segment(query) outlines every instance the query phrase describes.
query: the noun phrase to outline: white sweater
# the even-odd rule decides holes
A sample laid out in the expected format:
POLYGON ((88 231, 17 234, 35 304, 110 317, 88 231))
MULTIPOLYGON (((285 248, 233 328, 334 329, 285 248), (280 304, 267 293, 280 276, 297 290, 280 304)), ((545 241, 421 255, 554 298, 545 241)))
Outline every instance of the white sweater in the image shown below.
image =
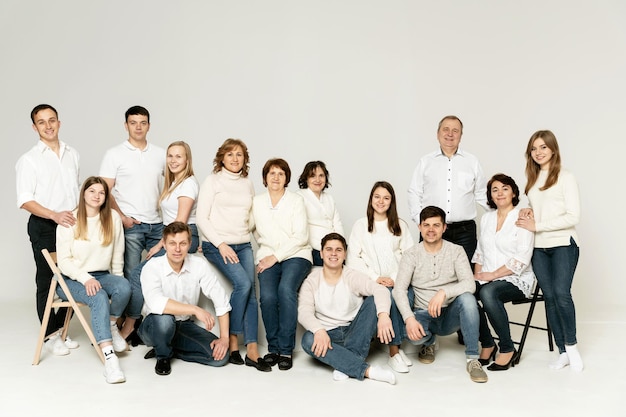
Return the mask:
POLYGON ((56 238, 57 263, 61 272, 71 278, 84 284, 93 277, 88 272, 107 271, 115 275, 123 276, 124 252, 125 245, 123 228, 120 216, 116 211, 112 210, 112 217, 114 228, 113 241, 107 246, 102 246, 102 240, 100 216, 87 218, 88 234, 88 240, 79 240, 74 238, 76 225, 69 228, 57 225, 56 238))
POLYGON ((309 242, 312 248, 321 251, 321 241, 323 237, 332 232, 338 233, 342 235, 344 234, 343 226, 333 198, 327 192, 322 192, 319 199, 309 188, 298 190, 298 193, 303 197, 307 214, 309 229, 309 242))

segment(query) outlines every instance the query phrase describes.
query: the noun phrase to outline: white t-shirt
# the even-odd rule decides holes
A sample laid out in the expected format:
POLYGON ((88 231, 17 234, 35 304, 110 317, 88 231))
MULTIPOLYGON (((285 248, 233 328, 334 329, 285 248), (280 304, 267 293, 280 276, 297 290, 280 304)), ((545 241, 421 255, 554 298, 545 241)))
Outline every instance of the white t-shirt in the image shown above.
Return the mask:
POLYGON ((193 176, 187 178, 169 194, 166 198, 161 201, 160 207, 164 225, 168 225, 176 219, 178 212, 178 199, 181 197, 186 197, 191 198, 194 202, 188 219, 186 224, 196 224, 196 213, 197 199, 199 191, 199 185, 197 179, 193 176))

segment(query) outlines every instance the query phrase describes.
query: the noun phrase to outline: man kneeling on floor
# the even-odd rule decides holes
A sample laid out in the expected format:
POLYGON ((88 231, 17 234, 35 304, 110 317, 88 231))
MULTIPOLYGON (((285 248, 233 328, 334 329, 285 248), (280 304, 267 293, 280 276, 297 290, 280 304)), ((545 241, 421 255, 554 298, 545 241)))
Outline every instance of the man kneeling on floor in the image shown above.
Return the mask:
POLYGON ((455 333, 460 327, 465 343, 465 352, 467 360, 466 369, 473 382, 487 382, 487 376, 478 360, 479 356, 478 344, 479 340, 479 313, 474 295, 475 283, 470 264, 462 247, 442 239, 446 227, 444 210, 434 206, 428 206, 421 210, 419 228, 423 241, 416 244, 403 254, 392 293, 405 324, 406 334, 402 337, 407 337, 411 343, 421 346, 418 356, 420 362, 428 364, 434 362, 435 358, 434 346, 436 335, 447 335, 455 333), (410 285, 414 293, 414 305, 410 306, 406 295, 410 285))
POLYGON ((171 371, 170 359, 175 358, 216 367, 225 365, 228 361, 229 312, 231 308, 227 295, 204 257, 188 255, 191 238, 191 232, 187 224, 180 222, 172 222, 163 230, 163 240, 167 256, 152 258, 142 270, 141 277, 142 292, 145 300, 144 311, 146 315, 138 330, 140 336, 147 346, 154 346, 153 350, 148 352, 145 358, 156 357, 157 361, 154 371, 159 375, 168 375, 171 371), (213 302, 218 318, 220 337, 210 332, 215 323, 214 317, 207 311, 197 305, 200 291, 213 302), (190 316, 195 316, 197 320, 203 324, 203 328, 194 323, 190 316))

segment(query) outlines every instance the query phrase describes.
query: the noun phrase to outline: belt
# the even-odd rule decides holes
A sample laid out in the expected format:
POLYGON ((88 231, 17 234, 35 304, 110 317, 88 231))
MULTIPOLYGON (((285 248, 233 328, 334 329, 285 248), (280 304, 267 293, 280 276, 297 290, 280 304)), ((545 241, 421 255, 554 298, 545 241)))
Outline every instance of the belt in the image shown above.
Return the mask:
POLYGON ((472 225, 476 224, 474 220, 466 220, 468 221, 464 221, 449 223, 447 224, 447 228, 463 227, 465 226, 472 225))

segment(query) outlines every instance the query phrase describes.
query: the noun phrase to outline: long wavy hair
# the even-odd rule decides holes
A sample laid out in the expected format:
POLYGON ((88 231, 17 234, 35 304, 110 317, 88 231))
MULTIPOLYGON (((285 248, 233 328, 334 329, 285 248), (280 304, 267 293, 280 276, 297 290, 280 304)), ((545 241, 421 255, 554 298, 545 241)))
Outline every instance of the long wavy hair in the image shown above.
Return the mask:
POLYGON ((396 197, 395 192, 391 184, 385 181, 378 181, 373 186, 370 193, 367 209, 368 232, 372 234, 374 227, 374 209, 372 205, 372 201, 376 188, 384 188, 391 194, 391 200, 389 208, 386 213, 387 215, 387 223, 389 231, 395 236, 401 236, 401 229, 399 219, 397 212, 396 197))
POLYGON ((168 166, 166 169, 163 190, 159 199, 159 203, 169 196, 173 191, 177 187, 186 179, 194 175, 191 150, 189 145, 183 141, 174 141, 167 147, 166 156, 170 148, 177 146, 183 147, 186 155, 187 163, 182 176, 178 179, 175 178, 175 174, 170 171, 168 166))
POLYGON ((99 210, 100 218, 102 242, 102 246, 108 246, 113 241, 114 229, 112 218, 110 200, 110 193, 109 188, 106 182, 102 177, 92 176, 85 180, 82 186, 79 201, 77 212, 77 225, 74 236, 78 240, 88 240, 88 234, 87 215, 85 199, 85 193, 88 188, 95 184, 102 184, 105 194, 105 199, 99 210))
POLYGON ((550 161, 548 176, 545 183, 540 189, 540 191, 546 190, 553 186, 558 180, 561 168, 561 157, 558 143, 554 133, 549 130, 539 130, 532 135, 528 143, 525 156, 526 158, 526 168, 525 170, 527 181, 525 188, 525 194, 528 194, 529 190, 534 186, 538 178, 541 167, 533 159, 531 155, 535 140, 541 138, 545 144, 553 153, 552 159, 550 161))

